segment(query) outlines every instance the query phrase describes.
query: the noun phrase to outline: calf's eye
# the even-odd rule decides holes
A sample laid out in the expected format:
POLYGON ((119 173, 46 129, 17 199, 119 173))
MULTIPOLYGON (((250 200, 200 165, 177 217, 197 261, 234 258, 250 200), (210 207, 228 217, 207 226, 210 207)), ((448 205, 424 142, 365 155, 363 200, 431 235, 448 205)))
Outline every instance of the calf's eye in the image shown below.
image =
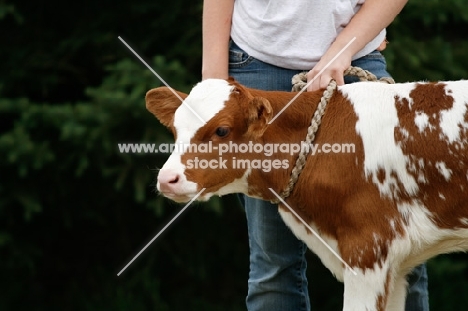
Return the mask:
POLYGON ((224 137, 228 135, 230 131, 231 130, 227 127, 218 127, 216 130, 215 134, 219 137, 224 137))

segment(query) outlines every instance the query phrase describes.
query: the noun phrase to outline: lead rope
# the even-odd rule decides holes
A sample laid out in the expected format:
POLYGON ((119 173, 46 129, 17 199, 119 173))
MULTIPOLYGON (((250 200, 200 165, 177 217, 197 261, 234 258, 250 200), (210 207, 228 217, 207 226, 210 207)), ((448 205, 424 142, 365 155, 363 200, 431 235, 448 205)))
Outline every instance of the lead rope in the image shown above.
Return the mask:
MULTIPOLYGON (((293 168, 290 179, 286 187, 279 195, 284 200, 290 195, 305 165, 307 158, 309 148, 302 148, 303 144, 310 146, 314 140, 319 127, 327 105, 337 87, 335 80, 331 80, 324 92, 319 103, 309 126, 306 138, 304 142, 301 146, 301 150, 296 161, 295 167, 293 168)), ((377 81, 391 84, 395 83, 393 79, 389 77, 384 77, 378 80, 375 75, 368 71, 357 67, 350 67, 344 72, 344 76, 349 75, 357 76, 360 81, 377 81)), ((291 91, 296 92, 301 90, 306 86, 307 82, 306 71, 293 76, 292 81, 293 86, 291 91)), ((281 201, 280 200, 272 200, 271 203, 277 204, 281 201)))

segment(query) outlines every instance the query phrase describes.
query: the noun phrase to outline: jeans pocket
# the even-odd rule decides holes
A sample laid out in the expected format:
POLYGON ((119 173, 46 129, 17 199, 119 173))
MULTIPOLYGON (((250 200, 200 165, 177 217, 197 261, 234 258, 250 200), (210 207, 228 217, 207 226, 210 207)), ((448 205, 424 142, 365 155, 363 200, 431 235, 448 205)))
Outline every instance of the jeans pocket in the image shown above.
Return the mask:
POLYGON ((231 40, 229 50, 229 68, 240 68, 246 66, 251 63, 254 59, 253 57, 249 55, 243 50, 239 47, 231 40))

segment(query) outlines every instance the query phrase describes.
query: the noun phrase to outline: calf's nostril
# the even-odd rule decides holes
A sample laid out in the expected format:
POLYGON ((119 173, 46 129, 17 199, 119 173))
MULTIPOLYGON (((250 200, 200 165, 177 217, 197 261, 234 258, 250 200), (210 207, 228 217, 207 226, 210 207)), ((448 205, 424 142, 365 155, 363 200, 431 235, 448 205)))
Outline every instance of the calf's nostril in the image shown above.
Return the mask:
POLYGON ((169 183, 173 183, 173 184, 178 182, 179 181, 179 177, 180 176, 176 175, 171 179, 173 180, 169 180, 169 183))
POLYGON ((171 170, 161 170, 158 175, 158 179, 157 177, 159 183, 169 185, 169 184, 174 185, 178 183, 181 179, 179 173, 175 172, 171 170))

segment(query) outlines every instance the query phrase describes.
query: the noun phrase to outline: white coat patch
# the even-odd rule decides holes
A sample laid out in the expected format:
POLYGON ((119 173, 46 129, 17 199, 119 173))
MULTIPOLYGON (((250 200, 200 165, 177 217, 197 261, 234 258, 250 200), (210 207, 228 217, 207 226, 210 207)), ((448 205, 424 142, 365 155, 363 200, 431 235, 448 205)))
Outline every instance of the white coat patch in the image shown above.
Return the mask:
POLYGON ((468 129, 468 123, 464 119, 465 115, 467 111, 468 97, 466 90, 466 81, 454 81, 448 83, 445 87, 446 95, 453 97, 454 102, 452 108, 441 112, 440 125, 443 133, 451 144, 456 141, 460 140, 460 135, 462 130, 466 132, 468 129))
POLYGON ((394 130, 400 125, 395 104, 395 98, 403 98, 408 100, 410 107, 412 103, 409 93, 415 88, 415 83, 389 85, 384 83, 362 82, 339 87, 340 91, 348 98, 355 110, 358 120, 356 124, 356 133, 362 137, 365 155, 364 164, 365 176, 373 181, 378 187, 381 194, 390 197, 399 197, 400 192, 404 191, 410 195, 415 195, 419 189, 417 183, 412 175, 408 173, 407 169, 409 158, 404 155, 400 145, 394 139, 394 130), (379 181, 377 175, 382 169, 385 175, 383 181, 379 181), (399 189, 399 185, 403 185, 404 189, 399 189))
POLYGON ((447 168, 445 163, 443 162, 436 162, 435 166, 441 175, 444 176, 445 180, 449 182, 452 172, 453 171, 447 168))
POLYGON ((428 115, 422 112, 417 112, 416 115, 415 120, 414 120, 416 125, 418 128, 419 132, 424 132, 426 128, 429 128, 431 130, 433 127, 430 126, 429 119, 428 115))

